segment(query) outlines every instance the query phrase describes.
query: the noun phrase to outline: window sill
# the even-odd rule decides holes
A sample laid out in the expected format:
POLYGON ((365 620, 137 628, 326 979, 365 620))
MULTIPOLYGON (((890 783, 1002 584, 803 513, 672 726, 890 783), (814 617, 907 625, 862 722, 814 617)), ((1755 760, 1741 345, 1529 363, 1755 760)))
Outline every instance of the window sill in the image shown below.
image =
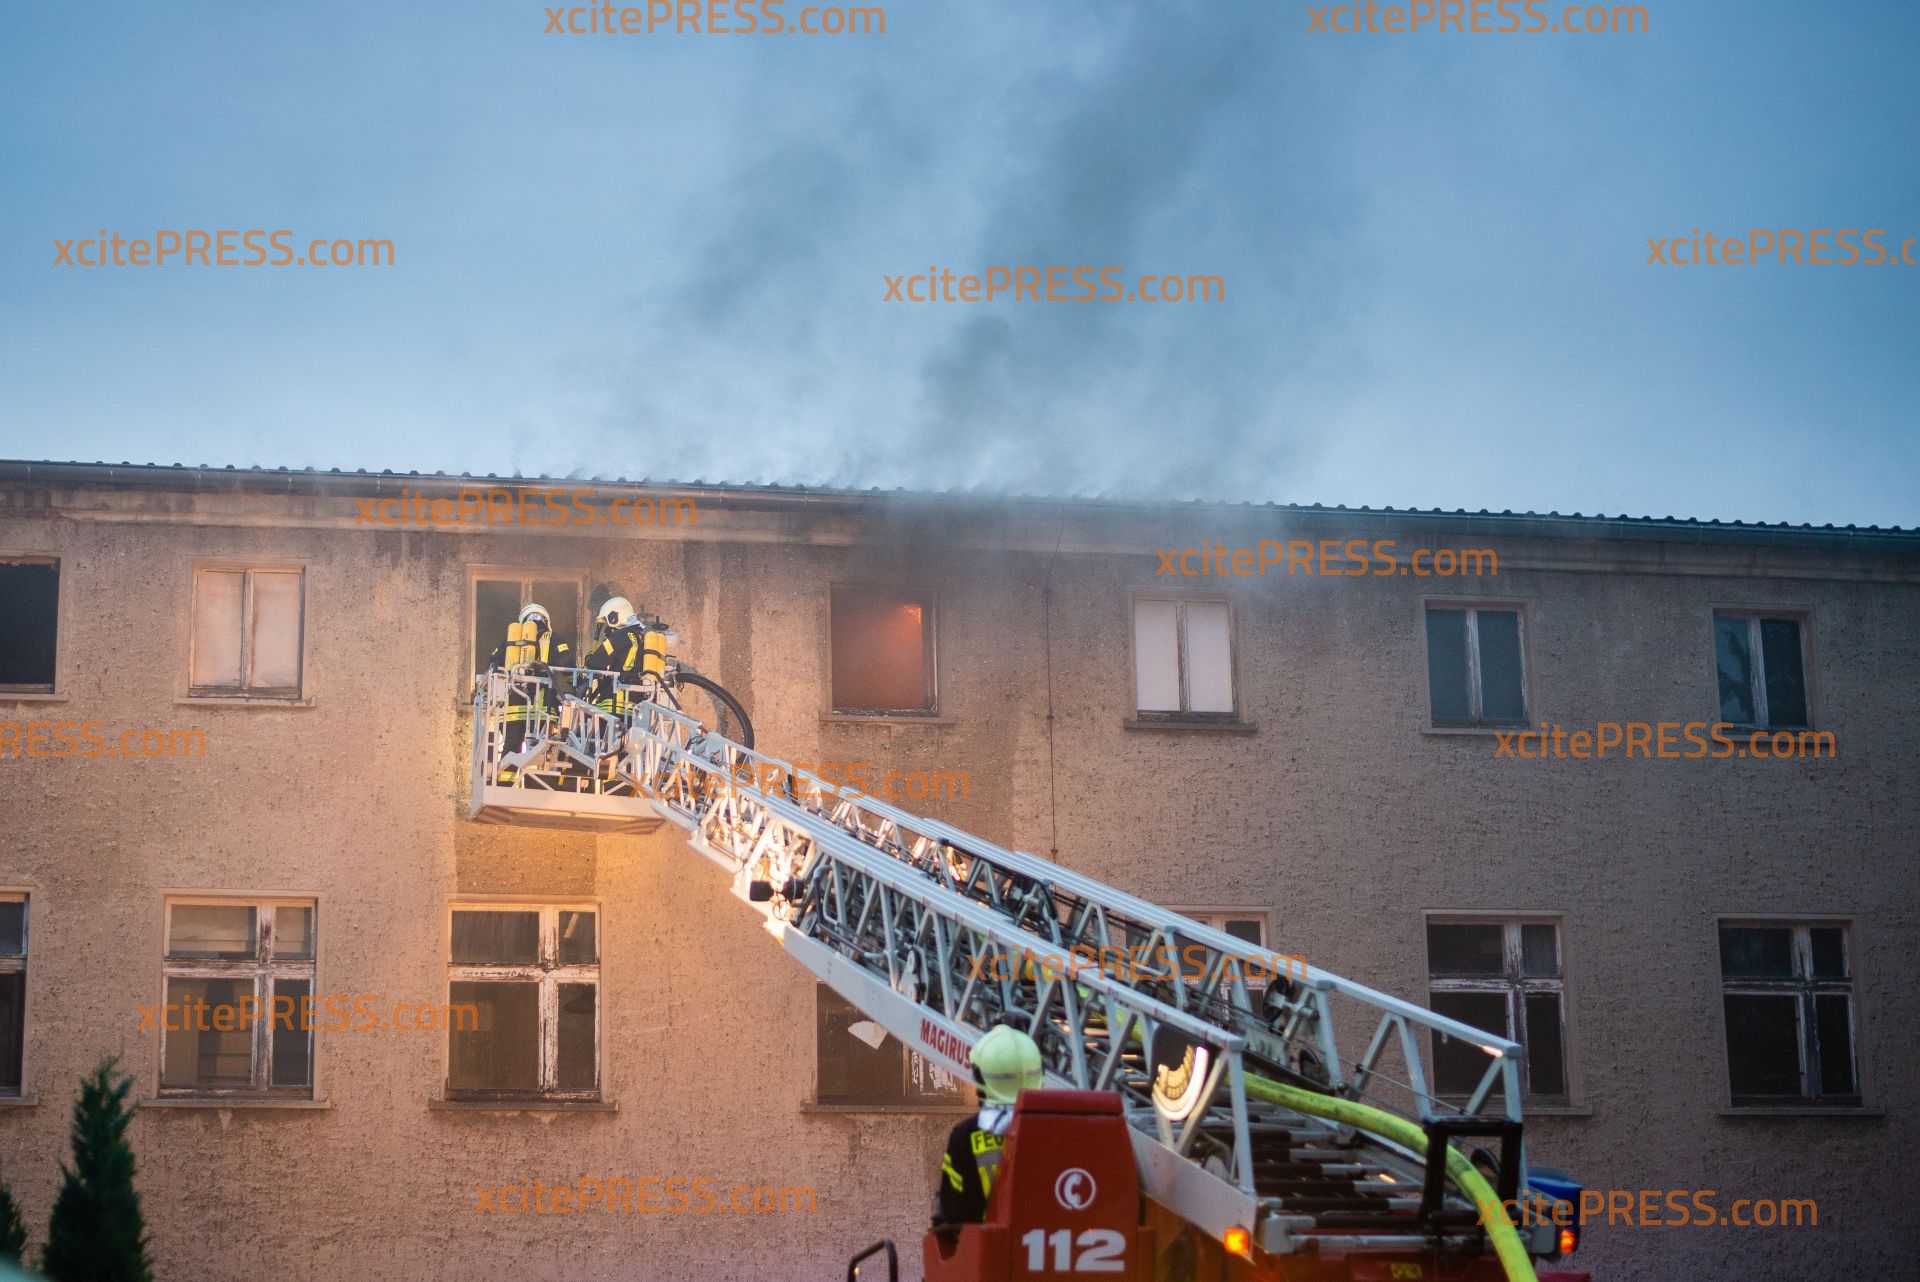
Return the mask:
POLYGON ((1726 1118, 1787 1117, 1827 1117, 1857 1119, 1885 1118, 1884 1109, 1865 1107, 1824 1107, 1816 1105, 1728 1107, 1720 1110, 1719 1115, 1726 1118))
POLYGON ((175 706, 192 706, 208 708, 257 707, 264 708, 303 709, 316 707, 316 700, 311 697, 299 699, 247 696, 200 696, 187 695, 175 697, 175 706))
POLYGON ((1122 722, 1122 729, 1148 731, 1209 731, 1219 733, 1249 735, 1257 733, 1257 724, 1247 721, 1223 721, 1177 718, 1162 719, 1127 719, 1122 722))
POLYGON ((893 1115, 960 1116, 975 1114, 979 1110, 975 1107, 960 1105, 862 1104, 826 1104, 805 1100, 800 1107, 801 1114, 870 1114, 893 1115))
POLYGON ((20 1095, 10 1096, 0 1096, 0 1108, 15 1107, 35 1107, 41 1102, 37 1093, 20 1095))
POLYGON ((943 727, 957 724, 957 720, 950 716, 881 713, 869 714, 832 712, 820 714, 820 724, 860 724, 928 726, 943 727))
POLYGON ((302 1099, 191 1097, 156 1097, 140 1100, 139 1109, 220 1109, 258 1111, 285 1110, 330 1110, 334 1106, 329 1099, 302 1099))
POLYGON ((426 1102, 429 1111, 505 1113, 542 1112, 616 1113, 618 1103, 611 1101, 542 1100, 532 1099, 519 1101, 505 1100, 471 1100, 431 1098, 426 1102))
POLYGON ((1522 1108, 1525 1115, 1529 1117, 1594 1117, 1593 1107, 1561 1104, 1557 1105, 1542 1104, 1538 1105, 1523 1103, 1522 1108))
POLYGON ((71 696, 56 692, 0 691, 0 703, 32 703, 61 704, 70 702, 71 696))
POLYGON ((1532 724, 1516 724, 1512 725, 1494 725, 1470 727, 1439 727, 1430 725, 1423 728, 1422 733, 1431 736, 1468 736, 1491 737, 1497 735, 1512 736, 1517 733, 1534 731, 1536 727, 1532 724))

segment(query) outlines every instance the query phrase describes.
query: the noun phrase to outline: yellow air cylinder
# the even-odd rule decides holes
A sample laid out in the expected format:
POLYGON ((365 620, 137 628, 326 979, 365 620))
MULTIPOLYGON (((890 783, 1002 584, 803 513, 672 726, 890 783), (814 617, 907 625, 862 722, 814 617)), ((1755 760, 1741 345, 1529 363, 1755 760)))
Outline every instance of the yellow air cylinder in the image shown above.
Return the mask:
POLYGON ((649 631, 644 634, 643 642, 642 673, 657 676, 665 675, 666 645, 665 633, 658 631, 649 631))
POLYGON ((516 621, 508 625, 508 642, 506 650, 506 662, 509 667, 521 666, 530 660, 530 647, 525 645, 533 625, 516 621))

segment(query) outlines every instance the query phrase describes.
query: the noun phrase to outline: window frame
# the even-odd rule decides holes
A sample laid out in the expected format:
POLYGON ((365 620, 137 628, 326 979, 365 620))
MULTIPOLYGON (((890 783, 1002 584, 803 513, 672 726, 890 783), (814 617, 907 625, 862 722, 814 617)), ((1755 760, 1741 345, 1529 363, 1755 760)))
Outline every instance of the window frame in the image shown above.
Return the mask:
POLYGON ((941 594, 933 589, 918 588, 898 579, 831 579, 828 584, 822 652, 825 662, 826 716, 836 720, 937 720, 941 718, 940 661, 940 638, 941 594), (910 598, 926 612, 923 627, 925 708, 885 709, 844 707, 837 700, 833 682, 834 593, 842 590, 887 593, 910 598))
MULTIPOLYGON (((860 1008, 824 981, 815 977, 814 989, 813 1034, 815 1044, 813 1081, 803 1109, 807 1111, 849 1113, 895 1113, 939 1115, 969 1113, 977 1109, 977 1091, 971 1079, 964 1075, 948 1071, 888 1031, 887 1038, 897 1049, 901 1095, 897 1099, 825 1100, 820 1099, 820 1075, 821 1053, 820 1031, 822 994, 829 993, 858 1013, 860 1008), (957 1091, 953 1098, 930 1096, 915 1098, 906 1095, 906 1084, 910 1076, 914 1056, 934 1070, 945 1073, 956 1083, 957 1091)), ((866 1019, 878 1024, 869 1014, 866 1019)))
MULTIPOLYGON (((1194 907, 1170 906, 1168 910, 1222 933, 1229 933, 1226 924, 1228 920, 1256 920, 1260 928, 1260 941, 1252 947, 1265 951, 1274 951, 1271 939, 1272 929, 1272 911, 1265 907, 1223 907, 1215 905, 1194 907)), ((1248 983, 1249 993, 1256 996, 1265 992, 1268 983, 1248 983)))
POLYGON ((1532 669, 1530 603, 1524 600, 1483 597, 1424 596, 1419 600, 1417 618, 1420 644, 1423 699, 1422 720, 1427 734, 1487 734, 1519 728, 1532 728, 1536 705, 1531 686, 1532 669), (1478 614, 1481 610, 1516 614, 1517 620, 1522 716, 1516 720, 1488 720, 1484 714, 1484 694, 1481 670, 1478 614), (1428 614, 1434 610, 1467 612, 1468 667, 1468 699, 1472 720, 1465 722, 1439 722, 1434 719, 1432 673, 1428 614))
POLYGON ((309 676, 307 623, 311 615, 309 595, 309 569, 305 562, 196 559, 190 565, 188 592, 185 699, 295 704, 304 702, 309 676), (258 573, 290 573, 299 576, 299 676, 294 687, 251 687, 246 684, 252 663, 251 621, 254 607, 254 575, 258 573), (239 573, 243 574, 241 636, 241 685, 236 687, 195 685, 193 681, 194 661, 199 642, 196 608, 201 575, 209 573, 239 573))
POLYGON ((1174 725, 1246 727, 1244 689, 1241 670, 1241 613, 1239 603, 1226 593, 1156 589, 1133 589, 1128 593, 1125 631, 1130 693, 1129 724, 1141 726, 1174 725), (1190 669, 1188 659, 1188 631, 1186 605, 1190 604, 1221 605, 1227 609, 1228 674, 1233 706, 1229 712, 1197 712, 1191 710, 1190 669), (1176 657, 1181 706, 1179 710, 1147 710, 1140 707, 1138 636, 1138 610, 1142 601, 1164 601, 1176 605, 1176 657))
POLYGON ((62 640, 66 633, 67 578, 62 558, 58 555, 27 552, 0 552, 0 565, 52 565, 55 575, 55 595, 53 611, 54 647, 52 680, 48 683, 0 683, 0 701, 28 701, 61 699, 63 687, 61 680, 64 656, 62 640))
POLYGON ((298 1007, 294 1012, 295 1027, 289 1031, 309 1036, 308 1083, 300 1086, 275 1086, 271 1083, 273 1039, 273 988, 279 979, 305 979, 316 1006, 321 996, 319 985, 321 919, 319 897, 313 894, 262 895, 209 892, 168 892, 163 895, 159 997, 161 1013, 156 1050, 155 1098, 169 1100, 318 1100, 320 1065, 319 1021, 316 1013, 314 1029, 300 1030, 298 1007), (225 979, 250 978, 260 1007, 250 1047, 251 1083, 246 1087, 165 1086, 166 1046, 165 1009, 169 1001, 168 980, 175 979, 225 979), (181 905, 255 908, 254 956, 233 959, 173 958, 171 951, 173 909, 181 905), (280 960, 272 956, 274 911, 281 907, 308 908, 311 912, 312 957, 280 960))
POLYGON ((1792 914, 1722 914, 1713 918, 1712 947, 1718 990, 1715 1013, 1720 1025, 1721 1068, 1728 1113, 1774 1113, 1785 1110, 1816 1115, 1868 1110, 1867 1067, 1862 1027, 1862 1004, 1856 961, 1858 954, 1856 919, 1843 916, 1792 914), (1814 998, 1838 993, 1847 996, 1855 1091, 1849 1095, 1814 1095, 1742 1097, 1735 1094, 1728 1060, 1731 1048, 1724 1003, 1725 996, 1796 996, 1797 1045, 1803 1088, 1819 1080, 1818 1034, 1814 998), (1725 927, 1790 930, 1795 974, 1787 979, 1726 976, 1720 954, 1720 931, 1725 927), (1840 928, 1848 974, 1839 980, 1813 978, 1810 930, 1818 928, 1840 928))
POLYGON ((22 946, 20 955, 0 954, 0 974, 22 974, 20 1061, 19 1066, 20 1087, 15 1093, 0 1089, 0 1101, 9 1104, 32 1102, 35 1098, 31 1085, 28 1049, 31 1042, 31 993, 30 964, 32 951, 33 907, 35 892, 32 887, 0 885, 0 902, 22 904, 22 946))
POLYGON ((453 1035, 460 1030, 457 1019, 448 1021, 447 1037, 443 1042, 442 1100, 452 1103, 602 1103, 605 1089, 605 985, 602 978, 605 949, 605 912, 598 900, 458 898, 449 901, 445 915, 446 997, 449 1010, 456 1010, 452 986, 459 982, 539 982, 538 1012, 540 1045, 538 1084, 533 1091, 511 1089, 455 1088, 451 1083, 453 1035), (533 963, 457 963, 452 960, 454 914, 469 912, 534 912, 539 914, 539 952, 533 963), (561 1088, 557 1086, 559 1049, 559 985, 588 984, 594 988, 594 1085, 590 1088, 561 1088), (595 919, 595 960, 590 963, 560 964, 558 922, 561 912, 593 912, 595 919))
MULTIPOLYGON (((572 582, 575 588, 576 614, 573 631, 576 642, 575 665, 581 664, 590 631, 585 627, 588 608, 588 572, 583 569, 552 567, 532 567, 491 563, 474 563, 467 566, 466 578, 465 621, 466 653, 472 657, 479 643, 477 588, 481 581, 516 581, 520 584, 522 608, 532 602, 533 583, 538 582, 572 582)), ((457 698, 462 706, 469 706, 468 696, 474 677, 485 670, 483 666, 473 671, 463 670, 457 698)), ((496 644, 506 642, 503 635, 496 644)))
MULTIPOLYGON (((1564 913, 1543 911, 1427 910, 1422 918, 1421 951, 1429 1009, 1436 992, 1501 993, 1506 999, 1506 1027, 1499 1035, 1522 1046, 1521 1099, 1528 1111, 1580 1111, 1582 1095, 1574 1040, 1575 1022, 1571 998, 1571 978, 1564 913), (1430 931, 1436 925, 1490 925, 1502 928, 1503 969, 1499 976, 1436 976, 1432 973, 1430 931), (1538 1094, 1531 1089, 1531 1044, 1526 1035, 1525 996, 1550 993, 1559 996, 1563 1091, 1557 1094, 1538 1094), (1550 978, 1524 976, 1523 926, 1551 925, 1554 929, 1559 976, 1550 978)), ((1427 1039, 1427 1073, 1433 1098, 1453 1103, 1465 1101, 1469 1093, 1443 1093, 1438 1082, 1437 1032, 1427 1039)))
POLYGON ((1711 681, 1713 719, 1717 723, 1721 721, 1717 635, 1719 621, 1723 618, 1747 620, 1749 651, 1754 660, 1749 692, 1756 716, 1755 723, 1723 723, 1738 731, 1809 730, 1818 728, 1818 707, 1812 636, 1813 610, 1804 606, 1713 605, 1710 609, 1707 663, 1711 681), (1806 706, 1805 726, 1776 725, 1771 722, 1767 705, 1765 662, 1759 627, 1764 619, 1796 622, 1800 642, 1799 649, 1806 706))

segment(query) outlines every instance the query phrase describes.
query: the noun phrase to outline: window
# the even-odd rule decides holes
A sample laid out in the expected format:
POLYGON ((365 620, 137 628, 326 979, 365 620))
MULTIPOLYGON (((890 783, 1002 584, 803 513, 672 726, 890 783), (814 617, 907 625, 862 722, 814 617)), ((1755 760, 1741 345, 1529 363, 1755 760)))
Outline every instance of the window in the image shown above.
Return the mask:
POLYGON ((314 1008, 316 910, 313 900, 195 899, 168 900, 161 1037, 161 1096, 280 1095, 311 1098, 313 1084, 312 1028, 320 1019, 314 1008))
POLYGON ((451 1006, 456 1013, 471 1007, 475 1017, 449 1021, 448 1099, 533 1098, 598 1099, 599 975, 597 908, 590 905, 528 905, 456 904, 451 911, 449 983, 451 1006))
POLYGON ((1502 726, 1527 723, 1521 617, 1517 608, 1428 606, 1426 610, 1427 655, 1432 725, 1436 727, 1502 726))
POLYGON ((296 699, 301 695, 304 575, 300 569, 214 569, 196 569, 193 584, 190 695, 211 697, 232 696, 296 699))
MULTIPOLYGON (((1548 1104, 1569 1102, 1564 976, 1558 922, 1541 919, 1471 920, 1432 920, 1426 924, 1431 1007, 1434 1012, 1520 1043, 1526 1052, 1522 1086, 1529 1101, 1548 1104)), ((1432 1051, 1435 1094, 1465 1098, 1473 1093, 1490 1062, 1486 1054, 1470 1042, 1435 1035, 1432 1051)))
POLYGON ((1809 728, 1802 621, 1798 618, 1716 612, 1714 619, 1720 719, 1737 725, 1770 728, 1809 728))
MULTIPOLYGON (((1267 914, 1264 909, 1206 909, 1178 908, 1174 911, 1199 923, 1221 931, 1248 944, 1251 950, 1262 950, 1266 948, 1267 914)), ((1255 991, 1264 991, 1265 983, 1250 985, 1255 991)), ((1192 969, 1182 964, 1182 969, 1190 974, 1192 969)), ((1290 973, 1283 969, 1281 975, 1290 973)))
POLYGON ((572 645, 576 657, 580 654, 581 579, 530 574, 482 572, 473 577, 473 617, 472 673, 485 672, 492 651, 506 642, 508 626, 516 622, 524 605, 538 603, 547 609, 556 639, 572 645))
POLYGON ((27 930, 27 894, 0 890, 0 1097, 17 1097, 22 1094, 24 1077, 24 1042, 28 937, 27 930))
POLYGON ((1734 1106, 1799 1104, 1858 1106, 1862 1102, 1854 1048, 1855 1025, 1849 932, 1845 923, 1777 923, 1724 921, 1718 926, 1729 1075, 1734 1106))
POLYGON ((952 1074, 904 1045, 826 984, 816 984, 816 1104, 852 1107, 936 1108, 969 1106, 971 1083, 952 1074))
POLYGON ((54 692, 58 599, 58 561, 39 558, 0 559, 0 600, 8 603, 0 615, 0 691, 23 693, 54 692))
POLYGON ((1167 718, 1233 720, 1237 713, 1233 675, 1231 606, 1225 601, 1175 598, 1136 597, 1133 603, 1136 708, 1141 719, 1167 718))
POLYGON ((930 595, 886 588, 835 585, 830 590, 831 693, 833 710, 844 714, 931 715, 936 711, 933 605, 930 595))

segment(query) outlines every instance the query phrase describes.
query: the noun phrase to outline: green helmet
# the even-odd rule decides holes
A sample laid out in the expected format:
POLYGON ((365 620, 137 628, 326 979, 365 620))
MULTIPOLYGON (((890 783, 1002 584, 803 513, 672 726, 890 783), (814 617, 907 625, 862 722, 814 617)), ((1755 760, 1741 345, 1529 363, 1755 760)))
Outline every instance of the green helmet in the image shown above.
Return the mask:
POLYGON ((988 1031, 974 1047, 969 1057, 982 1098, 991 1103, 1011 1105, 1021 1090, 1040 1088, 1044 1083, 1041 1052, 1030 1035, 1010 1026, 1002 1025, 988 1031))

